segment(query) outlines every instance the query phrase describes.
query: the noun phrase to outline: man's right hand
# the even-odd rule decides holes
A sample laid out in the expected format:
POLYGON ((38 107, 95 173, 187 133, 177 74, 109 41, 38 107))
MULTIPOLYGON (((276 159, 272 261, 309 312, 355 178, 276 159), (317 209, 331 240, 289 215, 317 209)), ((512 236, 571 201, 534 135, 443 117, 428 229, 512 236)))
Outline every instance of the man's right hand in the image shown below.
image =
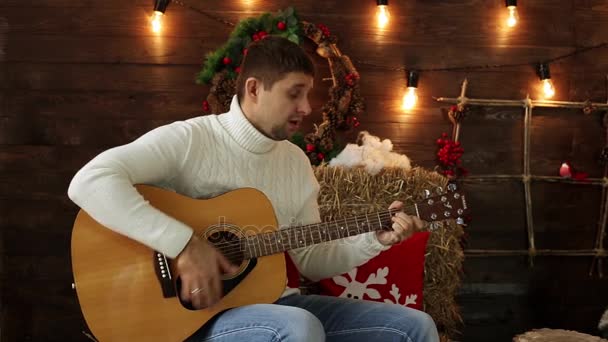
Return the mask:
POLYGON ((195 309, 199 309, 212 306, 220 300, 222 296, 221 275, 225 273, 231 274, 237 271, 238 267, 232 264, 217 250, 211 244, 193 234, 191 239, 176 259, 176 271, 181 280, 181 299, 186 302, 190 302, 195 309))

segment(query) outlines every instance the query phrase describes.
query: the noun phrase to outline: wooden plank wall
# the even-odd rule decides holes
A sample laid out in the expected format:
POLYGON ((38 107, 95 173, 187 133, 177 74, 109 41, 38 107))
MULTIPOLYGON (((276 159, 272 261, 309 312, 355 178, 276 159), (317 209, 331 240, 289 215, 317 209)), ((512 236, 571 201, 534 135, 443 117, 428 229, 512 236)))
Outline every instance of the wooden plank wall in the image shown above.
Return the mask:
MULTIPOLYGON (((0 0, 0 199, 1 341, 85 341, 83 320, 71 286, 70 231, 77 209, 65 195, 72 174, 101 150, 131 141, 153 127, 201 114, 201 103, 209 89, 192 82, 205 54, 224 42, 231 28, 175 3, 169 6, 163 36, 152 35, 146 20, 151 11, 153 1, 31 0, 0 0)), ((340 39, 339 48, 353 59, 394 67, 429 68, 510 63, 532 63, 608 40, 608 0, 546 0, 520 1, 520 23, 513 31, 504 30, 505 9, 503 0, 458 0, 391 1, 392 16, 389 30, 379 33, 374 26, 375 1, 324 0, 234 0, 214 2, 182 0, 187 4, 231 21, 293 5, 303 19, 327 25, 340 39)), ((458 298, 466 321, 461 341, 509 341, 513 335, 538 327, 556 327, 595 333, 597 322, 608 301, 607 280, 588 276, 590 257, 538 257, 532 269, 524 257, 468 257, 465 263, 463 288, 458 298)), ((434 168, 435 138, 451 129, 446 113, 447 105, 436 104, 432 96, 458 96, 461 80, 468 78, 471 97, 513 99, 540 95, 533 65, 463 72, 421 73, 418 108, 410 114, 398 109, 405 81, 404 73, 357 65, 362 77, 362 91, 368 109, 360 128, 393 141, 396 150, 409 156, 416 165, 434 168)), ((569 160, 593 177, 601 177, 602 169, 596 158, 605 139, 599 114, 584 116, 580 111, 538 109, 532 121, 532 173, 555 176, 562 161, 569 160)), ((538 248, 592 248, 598 221, 600 190, 598 186, 533 183, 532 193, 538 248)), ((523 133, 523 110, 510 108, 476 108, 463 124, 462 141, 466 151, 463 161, 472 174, 518 174, 522 173, 523 133)), ((467 183, 474 220, 467 230, 467 249, 527 249, 523 189, 520 181, 467 183)), ((606 102, 605 75, 608 71, 608 49, 604 48, 554 63, 551 68, 559 100, 606 102)), ((327 64, 319 57, 314 57, 320 71, 312 99, 316 110, 308 127, 321 118, 318 110, 327 98, 327 86, 321 79, 328 76, 327 64)))

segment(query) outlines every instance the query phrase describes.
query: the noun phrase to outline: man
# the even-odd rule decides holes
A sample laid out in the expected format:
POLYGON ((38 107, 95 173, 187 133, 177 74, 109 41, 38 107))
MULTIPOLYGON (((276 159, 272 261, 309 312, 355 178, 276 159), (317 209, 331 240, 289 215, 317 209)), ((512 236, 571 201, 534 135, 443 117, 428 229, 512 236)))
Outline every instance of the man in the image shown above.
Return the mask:
MULTIPOLYGON (((262 191, 271 200, 279 225, 284 226, 295 221, 301 224, 320 222, 317 198, 319 187, 306 156, 300 149, 286 140, 297 131, 303 119, 311 112, 308 95, 313 85, 314 66, 306 54, 298 45, 280 37, 268 37, 251 45, 243 62, 237 84, 237 95, 233 98, 229 112, 219 115, 209 115, 171 124, 152 130, 132 143, 105 151, 82 168, 73 179, 68 192, 71 199, 103 225, 167 255, 175 260, 177 270, 181 277, 181 298, 196 308, 211 307, 222 298, 220 276, 237 270, 212 245, 193 234, 191 228, 151 207, 134 188, 133 184, 154 184, 194 198, 210 198, 237 188, 252 187, 262 191)), ((276 304, 257 304, 230 309, 216 316, 188 340, 195 341, 325 341, 438 341, 435 325, 427 314, 403 306, 322 296, 301 296, 297 289, 288 287, 276 304)), ((401 241, 422 225, 422 221, 400 212, 393 217, 393 231, 364 234, 348 241, 338 241, 290 251, 290 255, 299 271, 310 280, 318 280, 346 272, 366 262, 393 244, 401 241)), ((400 209, 403 203, 395 202, 390 207, 400 209)))

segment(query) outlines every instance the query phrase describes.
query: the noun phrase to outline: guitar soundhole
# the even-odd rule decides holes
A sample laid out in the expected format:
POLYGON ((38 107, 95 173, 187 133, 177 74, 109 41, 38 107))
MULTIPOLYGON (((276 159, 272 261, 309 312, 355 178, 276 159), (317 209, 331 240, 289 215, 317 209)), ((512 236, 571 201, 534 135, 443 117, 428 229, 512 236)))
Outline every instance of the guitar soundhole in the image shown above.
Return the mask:
MULTIPOLYGON (((240 266, 238 270, 235 274, 224 274, 222 277, 222 291, 224 296, 232 291, 257 265, 257 259, 245 259, 241 239, 238 230, 228 231, 226 225, 222 228, 211 228, 203 233, 203 237, 224 255, 229 261, 235 265, 240 266)), ((183 306, 190 310, 195 310, 190 303, 182 301, 180 296, 180 301, 183 306)), ((181 292, 181 280, 179 277, 176 282, 177 294, 181 292)))
POLYGON ((219 231, 214 231, 207 235, 207 240, 212 244, 233 264, 238 266, 242 264, 244 260, 244 252, 242 248, 241 241, 240 237, 233 233, 228 231, 221 231, 217 230, 219 231))

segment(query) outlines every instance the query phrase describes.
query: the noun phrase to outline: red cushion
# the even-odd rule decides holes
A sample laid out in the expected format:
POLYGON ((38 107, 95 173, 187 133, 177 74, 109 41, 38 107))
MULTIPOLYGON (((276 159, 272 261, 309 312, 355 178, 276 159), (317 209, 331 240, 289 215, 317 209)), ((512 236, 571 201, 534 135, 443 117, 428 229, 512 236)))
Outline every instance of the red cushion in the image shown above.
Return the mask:
POLYGON ((429 236, 429 232, 419 232, 402 242, 381 253, 364 264, 344 274, 320 281, 321 293, 327 295, 377 301, 405 305, 422 311, 423 299, 424 273, 424 266, 426 246, 429 236))

